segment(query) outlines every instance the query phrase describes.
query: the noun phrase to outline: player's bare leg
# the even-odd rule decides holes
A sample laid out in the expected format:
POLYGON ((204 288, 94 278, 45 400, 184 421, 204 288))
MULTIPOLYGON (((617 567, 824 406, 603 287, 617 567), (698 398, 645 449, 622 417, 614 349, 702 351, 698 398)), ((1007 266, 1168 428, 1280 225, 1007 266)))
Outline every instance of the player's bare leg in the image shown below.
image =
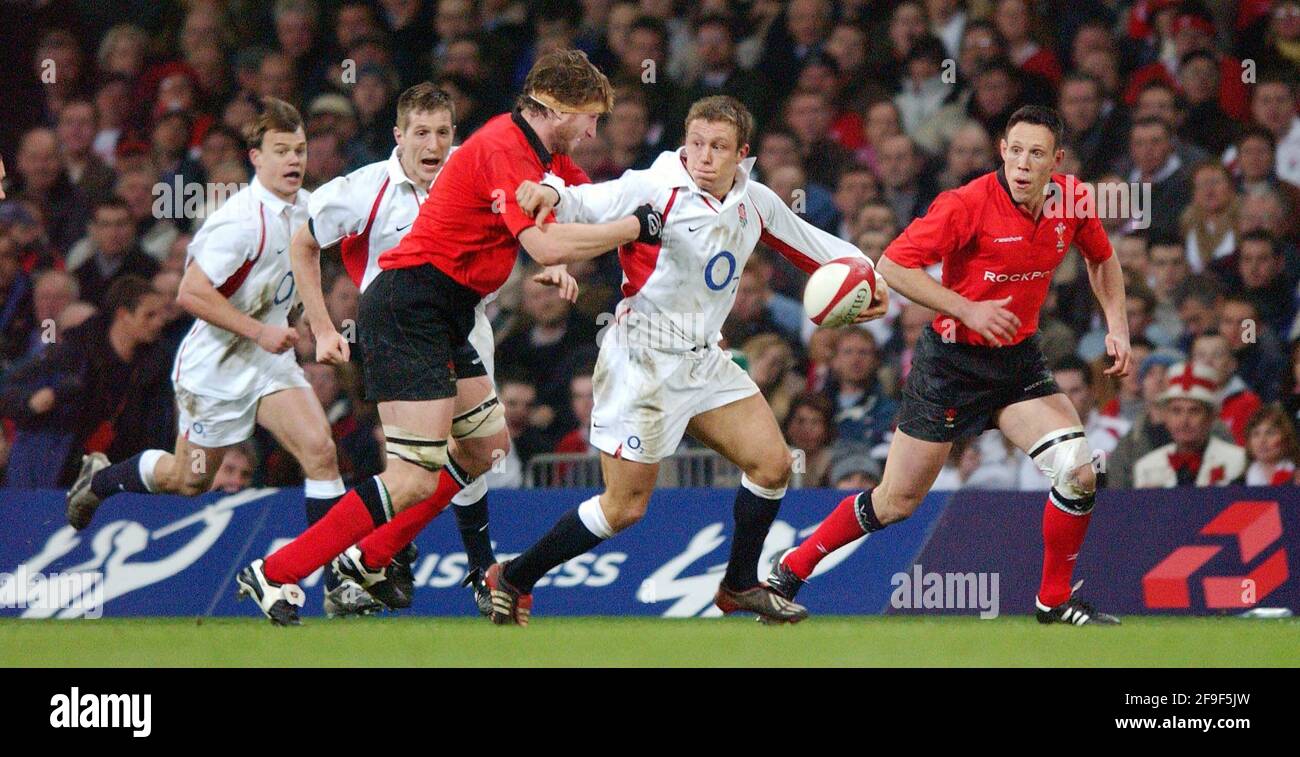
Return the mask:
POLYGON ((1042 577, 1036 602, 1038 620, 1043 623, 1062 622, 1074 624, 1114 624, 1120 622, 1115 617, 1096 610, 1085 602, 1072 596, 1071 575, 1088 527, 1095 498, 1096 474, 1092 464, 1091 450, 1076 410, 1064 394, 1054 394, 1013 404, 1001 409, 997 425, 1013 444, 1030 456, 1053 485, 1044 509, 1042 529, 1044 546, 1042 577))
MULTIPOLYGON (((472 483, 509 450, 509 437, 501 408, 489 377, 479 376, 458 380, 451 430, 452 437, 447 464, 440 473, 437 487, 431 495, 408 508, 362 540, 355 549, 350 549, 336 561, 336 567, 344 572, 384 572, 409 603, 413 580, 409 575, 409 561, 399 562, 395 559, 407 549, 417 534, 450 504, 454 496, 472 483), (399 565, 400 570, 387 571, 391 565, 399 565)), ((386 588, 378 583, 370 585, 373 591, 386 592, 386 588)), ((477 536, 486 541, 486 521, 483 532, 477 536)), ((388 604, 393 597, 380 596, 388 604)), ((491 556, 490 542, 486 547, 491 556)), ((491 566, 491 560, 482 567, 491 566)))
POLYGON ((160 450, 146 450, 116 464, 111 464, 105 454, 95 453, 84 456, 81 470, 67 496, 67 516, 70 525, 80 531, 88 526, 102 501, 113 494, 124 492, 177 494, 192 497, 209 490, 228 447, 206 448, 193 444, 184 436, 178 436, 173 453, 160 450))
POLYGON ((695 416, 688 425, 687 432, 737 465, 743 472, 733 507, 733 515, 736 523, 728 565, 715 598, 715 604, 726 613, 744 610, 778 622, 797 622, 807 617, 806 609, 771 591, 758 580, 758 564, 764 542, 785 494, 791 470, 791 457, 770 407, 760 394, 756 394, 695 416))
POLYGON ((880 484, 875 488, 844 498, 806 541, 779 558, 768 580, 773 589, 792 599, 822 559, 837 549, 862 537, 908 517, 917 509, 931 488, 950 452, 952 443, 921 440, 896 429, 891 442, 885 467, 880 484))
POLYGON ((492 617, 493 623, 527 625, 531 610, 531 592, 534 585, 553 568, 584 553, 640 520, 645 512, 658 475, 659 464, 637 462, 601 452, 601 466, 606 488, 601 494, 588 499, 562 517, 551 530, 517 558, 491 566, 487 576, 487 584, 492 593, 494 607, 492 617))

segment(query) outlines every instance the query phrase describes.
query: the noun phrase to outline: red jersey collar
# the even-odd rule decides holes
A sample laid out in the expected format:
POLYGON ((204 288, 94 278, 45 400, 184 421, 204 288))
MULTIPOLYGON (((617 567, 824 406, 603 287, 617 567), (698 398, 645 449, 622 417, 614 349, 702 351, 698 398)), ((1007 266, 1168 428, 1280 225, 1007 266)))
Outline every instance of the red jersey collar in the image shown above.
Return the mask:
POLYGON ((523 117, 521 110, 516 108, 511 114, 511 120, 522 133, 529 145, 533 149, 544 168, 549 169, 551 164, 552 156, 550 152, 537 134, 523 117))

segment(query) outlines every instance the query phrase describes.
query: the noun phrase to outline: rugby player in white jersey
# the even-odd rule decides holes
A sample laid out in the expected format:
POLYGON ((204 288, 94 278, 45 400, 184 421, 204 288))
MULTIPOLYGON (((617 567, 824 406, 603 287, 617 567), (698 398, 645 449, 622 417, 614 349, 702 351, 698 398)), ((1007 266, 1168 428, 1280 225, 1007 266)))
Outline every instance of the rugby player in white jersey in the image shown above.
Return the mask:
MULTIPOLYGON (((728 565, 714 601, 723 612, 750 611, 770 620, 796 622, 808 615, 804 608, 770 591, 756 576, 763 543, 785 493, 792 459, 770 407, 746 372, 719 345, 721 327, 734 302, 741 272, 760 240, 808 273, 836 257, 867 258, 854 246, 820 230, 798 217, 772 190, 749 178, 753 160, 747 158, 754 119, 736 99, 718 95, 695 102, 687 115, 685 147, 662 154, 648 170, 629 171, 613 182, 561 188, 525 181, 516 192, 520 207, 542 219, 554 210, 560 222, 599 223, 619 218, 648 202, 663 215, 661 243, 625 245, 619 252, 625 277, 613 327, 605 332, 593 378, 595 407, 592 413, 590 443, 600 450, 605 491, 571 510, 537 543, 515 559, 492 566, 486 578, 494 602, 493 622, 526 625, 531 611, 531 589, 549 570, 587 551, 638 521, 645 511, 658 474, 659 462, 674 453, 684 434, 689 434, 736 464, 743 471, 733 510, 736 523, 728 565)), ((871 307, 858 317, 859 322, 882 316, 888 304, 882 279, 871 307)))
MULTIPOLYGON (((101 452, 85 456, 78 479, 67 494, 67 521, 78 530, 86 528, 103 500, 118 492, 196 495, 208 491, 227 450, 250 438, 259 423, 294 457, 305 471, 306 510, 325 510, 346 492, 338 470, 335 447, 324 411, 295 359, 296 332, 287 321, 296 296, 289 251, 293 231, 307 222, 309 192, 301 189, 307 145, 301 118, 295 107, 268 97, 247 135, 255 178, 207 219, 190 244, 177 302, 197 319, 178 349, 172 374, 178 410, 178 435, 173 452, 152 448, 113 465, 101 452)), ((345 611, 373 607, 375 602, 353 585, 345 611)))
MULTIPOLYGON (((407 89, 398 100, 394 135, 397 145, 389 158, 363 167, 320 186, 309 201, 309 222, 294 234, 290 255, 306 316, 316 341, 316 359, 332 365, 352 359, 365 370, 355 333, 343 336, 329 318, 321 283, 320 256, 322 247, 338 246, 344 268, 362 292, 379 273, 378 255, 398 245, 414 222, 441 167, 454 151, 455 114, 451 99, 427 81, 407 89)), ((497 455, 505 455, 510 441, 505 427, 488 434, 456 425, 467 436, 453 438, 452 457, 476 479, 450 497, 470 569, 465 584, 472 587, 480 613, 490 613, 491 601, 481 577, 495 560, 489 536, 485 473, 497 455)), ((371 593, 390 607, 408 606, 413 593, 414 544, 407 544, 385 571, 389 579, 370 586, 371 593)), ((489 380, 493 377, 494 339, 484 306, 491 296, 479 302, 469 340, 483 363, 489 380)), ((385 525, 358 544, 336 566, 344 570, 355 567, 377 540, 388 538, 393 526, 385 525)), ((489 411, 496 402, 495 392, 485 401, 458 407, 457 415, 489 411)), ((563 293, 573 299, 577 285, 559 266, 554 274, 568 283, 563 293)), ((323 510, 309 518, 309 526, 325 514, 323 510)), ((441 489, 433 495, 444 499, 451 493, 441 489)))

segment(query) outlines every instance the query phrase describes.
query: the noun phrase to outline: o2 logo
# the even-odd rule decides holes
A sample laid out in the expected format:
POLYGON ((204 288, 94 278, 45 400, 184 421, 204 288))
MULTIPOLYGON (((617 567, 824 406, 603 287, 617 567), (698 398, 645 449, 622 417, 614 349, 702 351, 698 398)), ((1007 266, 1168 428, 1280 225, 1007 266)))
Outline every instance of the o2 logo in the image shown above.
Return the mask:
POLYGON ((716 292, 725 289, 732 281, 737 269, 737 260, 731 252, 724 250, 714 255, 706 264, 704 271, 705 282, 709 289, 716 292), (725 273, 719 276, 717 271, 725 263, 725 273))
POLYGON ((274 301, 274 305, 280 305, 291 298, 295 290, 295 285, 293 273, 294 272, 290 271, 286 273, 277 286, 274 301))

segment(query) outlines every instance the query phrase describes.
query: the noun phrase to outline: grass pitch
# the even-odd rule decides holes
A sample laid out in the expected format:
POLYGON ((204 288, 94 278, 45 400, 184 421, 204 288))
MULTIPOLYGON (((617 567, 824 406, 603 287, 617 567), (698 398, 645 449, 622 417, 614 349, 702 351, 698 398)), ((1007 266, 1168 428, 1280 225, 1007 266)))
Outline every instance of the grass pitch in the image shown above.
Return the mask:
POLYGON ((992 620, 946 617, 817 617, 796 626, 764 627, 749 619, 540 618, 527 628, 495 627, 483 619, 386 617, 334 620, 312 617, 300 628, 275 628, 259 618, 152 618, 49 621, 0 619, 0 666, 256 667, 261 666, 684 666, 1132 666, 1138 667, 1300 666, 1300 620, 1129 617, 1121 627, 1040 627, 1031 617, 1005 617, 992 620))

